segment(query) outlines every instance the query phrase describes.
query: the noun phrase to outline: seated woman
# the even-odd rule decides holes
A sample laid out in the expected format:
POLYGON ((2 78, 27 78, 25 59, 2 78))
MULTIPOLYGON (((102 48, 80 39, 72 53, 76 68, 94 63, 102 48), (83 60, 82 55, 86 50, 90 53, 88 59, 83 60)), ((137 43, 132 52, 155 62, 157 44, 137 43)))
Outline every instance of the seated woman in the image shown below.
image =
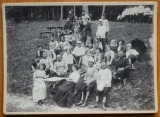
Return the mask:
POLYGON ((117 46, 118 48, 117 41, 114 39, 113 38, 110 42, 110 49, 116 53, 117 51, 117 46))
POLYGON ((62 107, 70 107, 72 106, 74 101, 73 100, 73 96, 75 91, 76 85, 77 84, 80 77, 80 75, 77 70, 77 68, 74 64, 72 67, 72 71, 73 71, 69 76, 69 78, 67 78, 58 82, 55 86, 55 87, 54 91, 55 89, 54 93, 55 92, 54 96, 55 94, 54 100, 56 103, 58 105, 62 107))
POLYGON ((33 102, 35 102, 39 104, 37 105, 42 105, 43 102, 46 96, 46 86, 44 81, 43 80, 44 78, 48 78, 50 76, 46 75, 46 70, 45 72, 46 66, 45 64, 39 64, 38 69, 34 71, 33 77, 34 85, 32 94, 33 98, 33 102))
POLYGON ((96 54, 94 55, 94 59, 95 65, 97 68, 98 69, 99 69, 101 61, 102 61, 102 56, 101 49, 99 48, 97 49, 96 50, 96 54))

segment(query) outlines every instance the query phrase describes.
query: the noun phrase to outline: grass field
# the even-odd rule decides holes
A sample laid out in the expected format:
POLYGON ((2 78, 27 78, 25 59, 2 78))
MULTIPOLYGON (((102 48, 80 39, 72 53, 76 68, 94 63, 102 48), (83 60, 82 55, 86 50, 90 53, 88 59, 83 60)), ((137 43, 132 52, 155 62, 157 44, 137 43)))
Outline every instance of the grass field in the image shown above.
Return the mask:
MULTIPOLYGON (((28 111, 26 112, 36 111, 56 111, 61 109, 61 111, 68 111, 68 109, 64 108, 63 109, 54 105, 51 100, 47 100, 42 107, 38 107, 32 103, 32 92, 33 82, 32 77, 33 73, 31 71, 30 65, 35 58, 38 44, 46 47, 49 42, 49 38, 39 38, 39 32, 46 30, 45 27, 53 25, 58 25, 63 24, 63 22, 47 21, 40 21, 42 22, 34 21, 30 22, 28 21, 24 21, 20 23, 15 23, 11 21, 7 21, 7 57, 8 55, 7 62, 7 74, 7 93, 8 91, 7 98, 7 111, 9 112, 28 111)), ((151 52, 150 39, 152 40, 153 26, 152 24, 132 24, 120 22, 110 22, 110 31, 108 35, 109 39, 123 39, 129 42, 136 38, 142 39, 147 45, 147 53, 143 62, 136 62, 135 66, 136 66, 137 70, 131 72, 130 76, 127 81, 127 85, 119 90, 112 89, 108 97, 108 110, 149 110, 154 109, 154 82, 153 67, 149 53, 151 52)), ((73 107, 70 111, 78 111, 90 110, 89 106, 84 108, 78 107, 73 107)), ((92 25, 94 35, 97 28, 98 22, 94 21, 92 25)))

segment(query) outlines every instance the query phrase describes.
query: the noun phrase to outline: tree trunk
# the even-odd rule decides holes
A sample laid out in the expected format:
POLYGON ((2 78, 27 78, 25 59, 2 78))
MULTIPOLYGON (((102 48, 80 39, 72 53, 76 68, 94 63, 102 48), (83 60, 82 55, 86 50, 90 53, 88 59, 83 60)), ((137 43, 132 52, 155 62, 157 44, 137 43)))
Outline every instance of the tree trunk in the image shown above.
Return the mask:
POLYGON ((77 6, 74 6, 74 16, 76 16, 76 10, 75 12, 76 8, 75 7, 77 6))
POLYGON ((89 14, 88 5, 84 5, 86 6, 83 6, 83 10, 85 10, 85 13, 88 14, 89 14))
POLYGON ((63 20, 63 6, 61 6, 61 11, 60 16, 60 20, 63 20))
POLYGON ((105 12, 105 5, 103 5, 103 7, 101 17, 102 19, 102 17, 105 12))

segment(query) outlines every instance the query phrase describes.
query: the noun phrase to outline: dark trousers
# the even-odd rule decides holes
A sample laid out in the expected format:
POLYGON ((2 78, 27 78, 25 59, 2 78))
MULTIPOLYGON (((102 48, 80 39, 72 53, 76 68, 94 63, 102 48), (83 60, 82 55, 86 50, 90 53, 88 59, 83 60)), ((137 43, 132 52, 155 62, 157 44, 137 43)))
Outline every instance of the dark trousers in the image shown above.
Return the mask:
POLYGON ((104 54, 106 50, 106 44, 107 44, 106 42, 106 38, 100 38, 100 42, 102 43, 103 49, 104 50, 102 50, 104 54))

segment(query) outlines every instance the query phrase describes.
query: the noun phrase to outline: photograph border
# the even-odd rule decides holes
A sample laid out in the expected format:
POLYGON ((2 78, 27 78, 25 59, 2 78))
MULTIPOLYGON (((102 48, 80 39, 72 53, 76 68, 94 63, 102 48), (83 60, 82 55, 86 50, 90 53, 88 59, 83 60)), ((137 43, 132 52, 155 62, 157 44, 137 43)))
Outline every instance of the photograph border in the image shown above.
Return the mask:
POLYGON ((157 83, 157 24, 157 2, 153 1, 145 1, 141 2, 137 1, 123 2, 125 1, 119 2, 121 1, 113 2, 107 1, 105 2, 32 2, 14 3, 4 3, 2 4, 3 26, 3 50, 4 56, 3 54, 4 64, 4 83, 3 102, 3 113, 7 115, 13 115, 32 114, 70 114, 142 114, 157 113, 158 111, 158 106, 157 83), (109 6, 120 5, 153 5, 154 7, 153 27, 153 34, 154 44, 154 48, 152 48, 154 51, 154 96, 155 106, 155 110, 151 110, 135 111, 98 111, 94 112, 90 111, 85 112, 85 110, 83 113, 78 111, 73 111, 75 112, 70 111, 64 112, 60 111, 56 112, 7 112, 6 109, 6 104, 7 86, 7 43, 6 26, 5 7, 8 6, 54 6, 61 5, 65 6, 72 5, 104 5, 104 4, 109 6))

